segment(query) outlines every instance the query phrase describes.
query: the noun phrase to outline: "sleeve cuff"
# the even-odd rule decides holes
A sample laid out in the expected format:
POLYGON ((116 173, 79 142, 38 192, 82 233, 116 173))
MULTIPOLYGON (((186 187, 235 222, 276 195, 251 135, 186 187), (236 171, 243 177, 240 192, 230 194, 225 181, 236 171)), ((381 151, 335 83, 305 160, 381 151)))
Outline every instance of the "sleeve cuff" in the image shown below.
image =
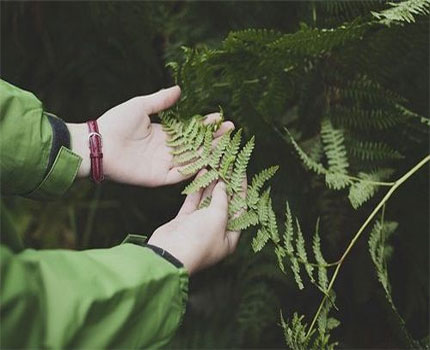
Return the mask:
POLYGON ((45 200, 54 199, 61 196, 69 189, 76 177, 82 160, 81 157, 74 153, 66 147, 61 146, 50 169, 38 187, 26 196, 32 199, 43 199, 45 200))

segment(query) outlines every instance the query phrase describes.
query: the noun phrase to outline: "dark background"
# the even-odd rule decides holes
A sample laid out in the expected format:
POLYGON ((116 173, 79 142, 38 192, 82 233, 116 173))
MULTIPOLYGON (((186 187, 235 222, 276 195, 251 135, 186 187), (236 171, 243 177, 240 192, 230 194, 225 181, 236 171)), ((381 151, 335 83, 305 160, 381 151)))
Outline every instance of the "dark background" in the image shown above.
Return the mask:
MULTIPOLYGON (((170 2, 39 2, 1 3, 1 78, 33 92, 44 102, 46 110, 55 113, 68 122, 80 122, 97 117, 109 108, 134 96, 150 93, 174 83, 165 65, 167 61, 181 58, 181 45, 196 47, 202 44, 217 47, 229 31, 251 27, 276 29, 285 32, 296 32, 300 23, 309 19, 309 3, 287 2, 170 2)), ((184 322, 172 344, 173 348, 285 348, 279 321, 279 308, 287 318, 295 310, 312 315, 321 297, 317 291, 298 292, 293 281, 279 273, 270 250, 254 256, 250 249, 251 235, 245 231, 237 253, 223 263, 192 278, 188 311, 184 322)), ((8 197, 4 204, 13 211, 16 224, 28 245, 38 248, 60 247, 74 249, 108 247, 119 243, 127 233, 148 234, 175 215, 183 199, 180 194, 183 184, 168 188, 146 189, 108 183, 97 189, 88 181, 79 181, 62 201, 42 203, 8 197)), ((424 169, 397 192, 386 210, 401 224, 394 238, 395 251, 389 267, 394 299, 413 336, 419 339, 428 335, 429 231, 428 172, 424 169)), ((343 348, 400 348, 399 330, 382 291, 374 276, 373 267, 367 251, 367 239, 362 239, 346 262, 336 286, 340 311, 336 316, 343 323, 334 334, 343 348)), ((309 177, 302 168, 290 148, 280 140, 266 141, 263 135, 257 145, 251 170, 278 163, 282 168, 273 183, 280 213, 285 198, 292 202, 296 213, 311 228, 317 217, 311 214, 315 205, 309 177)), ((336 258, 369 211, 369 206, 359 211, 355 219, 348 221, 345 232, 327 232, 323 240, 329 248, 327 254, 336 258)), ((408 87, 408 97, 419 112, 428 116, 428 84, 408 87)), ((332 217, 356 215, 351 211, 341 210, 346 202, 329 200, 332 217)), ((423 67, 424 76, 429 69, 423 67)))

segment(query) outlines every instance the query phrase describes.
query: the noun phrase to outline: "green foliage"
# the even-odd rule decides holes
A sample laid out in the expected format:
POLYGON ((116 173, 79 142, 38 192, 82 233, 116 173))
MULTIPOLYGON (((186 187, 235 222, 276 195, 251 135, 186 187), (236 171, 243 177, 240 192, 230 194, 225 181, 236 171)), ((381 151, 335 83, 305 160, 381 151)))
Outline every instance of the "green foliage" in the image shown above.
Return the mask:
MULTIPOLYGON (((393 187, 392 181, 428 152, 429 125, 428 84, 428 1, 325 1, 319 2, 158 2, 114 3, 2 3, 2 29, 9 34, 2 38, 2 77, 35 93, 48 109, 72 122, 82 122, 86 116, 97 116, 108 108, 134 96, 149 93, 173 81, 164 68, 166 59, 182 89, 182 98, 175 116, 183 122, 198 113, 212 112, 222 105, 246 138, 256 134, 258 146, 247 172, 279 163, 284 173, 276 178, 269 194, 264 183, 277 168, 268 168, 249 182, 247 199, 233 194, 229 204, 229 216, 251 208, 265 226, 259 227, 255 238, 243 232, 237 252, 227 262, 193 277, 188 312, 171 348, 281 348, 284 343, 277 326, 279 309, 297 312, 305 336, 310 327, 312 336, 290 338, 291 344, 311 349, 320 329, 328 326, 319 315, 313 327, 304 324, 315 297, 310 291, 300 292, 295 289, 293 266, 307 290, 310 279, 297 253, 298 230, 295 218, 291 214, 291 254, 287 254, 282 233, 278 245, 272 241, 273 217, 281 218, 286 196, 301 219, 300 226, 308 259, 313 261, 313 277, 325 298, 320 314, 333 305, 333 295, 326 292, 333 275, 331 261, 346 248, 353 232, 382 196, 393 187), (348 165, 346 174, 328 173, 327 145, 321 138, 321 124, 326 118, 334 130, 341 131, 348 165), (321 233, 315 235, 310 224, 317 216, 321 216, 321 233), (324 181, 328 181, 344 188, 333 192, 324 181), (287 275, 278 268, 277 258, 287 275), (302 161, 296 161, 294 148, 302 161)), ((96 194, 87 183, 77 185, 62 202, 42 204, 5 198, 29 245, 39 247, 87 248, 114 245, 122 240, 124 232, 150 232, 175 215, 181 201, 176 195, 176 188, 151 190, 106 184, 96 194)), ((395 257, 388 267, 392 283, 391 298, 415 337, 428 335, 428 177, 423 170, 417 178, 395 194, 386 210, 400 223, 396 238, 388 243, 395 248, 395 257)), ((407 348, 394 337, 399 333, 390 322, 391 308, 383 312, 377 292, 385 292, 371 283, 372 266, 364 246, 357 243, 335 284, 343 327, 338 334, 343 347, 361 347, 407 348), (344 300, 348 302, 348 316, 344 317, 344 300), (379 311, 369 317, 369 309, 379 311)), ((188 131, 197 134, 193 145, 173 146, 175 162, 183 167, 205 158, 186 171, 193 173, 198 168, 218 169, 232 134, 223 138, 224 147, 210 150, 211 157, 202 157, 206 134, 192 127, 188 131)), ((236 161, 225 159, 224 170, 230 176, 236 161)), ((180 131, 171 143, 181 144, 180 131)), ((201 205, 211 204, 208 197, 201 205)))
MULTIPOLYGON (((254 136, 241 148, 242 131, 238 130, 232 137, 231 131, 224 134, 214 146, 213 134, 218 129, 222 119, 214 124, 204 124, 203 118, 199 115, 190 118, 185 122, 171 112, 166 112, 161 115, 164 130, 169 137, 167 143, 172 149, 174 162, 182 166, 181 173, 185 175, 192 175, 205 168, 208 170, 198 177, 185 187, 182 194, 190 194, 208 186, 213 182, 219 179, 225 180, 230 199, 228 229, 234 231, 242 230, 252 226, 262 225, 274 238, 277 234, 276 220, 268 194, 261 196, 260 192, 264 183, 272 177, 277 170, 276 166, 264 170, 255 176, 245 197, 244 184, 249 161, 255 144, 254 136), (260 210, 267 211, 267 215, 257 214, 256 205, 260 203, 260 210)), ((200 209, 210 205, 210 197, 206 197, 200 205, 200 209)))
MULTIPOLYGON (((297 312, 293 314, 293 318, 289 321, 285 321, 281 313, 281 326, 284 331, 284 335, 287 346, 292 350, 333 350, 339 344, 336 342, 330 342, 330 336, 329 332, 339 326, 339 321, 333 317, 329 317, 328 315, 332 306, 331 302, 326 302, 318 319, 318 332, 314 329, 309 333, 307 332, 308 326, 304 321, 304 315, 298 316, 297 312)), ((335 297, 333 292, 330 299, 334 301, 335 297)))
POLYGON ((390 2, 389 5, 392 6, 388 9, 378 12, 371 12, 374 17, 378 19, 380 23, 389 26, 393 24, 413 23, 416 19, 414 18, 418 15, 425 15, 430 13, 430 0, 408 0, 401 2, 390 2))
MULTIPOLYGON (((414 107, 403 97, 409 85, 398 88, 413 68, 413 63, 401 62, 396 53, 407 46, 415 59, 426 62, 423 46, 426 39, 421 22, 428 13, 428 0, 391 3, 388 10, 383 2, 335 2, 307 5, 309 20, 292 33, 282 33, 276 30, 250 29, 231 32, 217 49, 204 47, 185 50, 184 62, 176 62, 176 80, 181 83, 186 97, 178 108, 190 116, 198 103, 209 106, 222 102, 234 117, 253 133, 270 132, 281 137, 293 146, 305 168, 316 175, 312 183, 327 214, 321 213, 326 232, 339 231, 339 236, 347 236, 346 227, 332 225, 329 220, 335 222, 344 215, 350 224, 356 219, 352 211, 366 205, 382 187, 392 189, 397 183, 392 178, 410 156, 418 158, 416 145, 424 153, 422 145, 426 143, 428 119, 413 111, 414 107), (326 203, 322 200, 331 189, 339 192, 326 203), (351 206, 347 209, 342 203, 346 193, 351 206), (329 21, 324 18, 325 13, 333 14, 329 21), (320 27, 320 23, 331 23, 331 27, 320 27), (393 49, 392 55, 387 53, 386 49, 393 49), (324 177, 324 185, 317 177, 324 177)), ((248 189, 247 207, 255 210, 261 226, 252 240, 252 249, 260 253, 271 242, 281 271, 290 270, 299 289, 304 289, 306 279, 316 286, 324 295, 323 302, 310 326, 303 323, 304 318, 295 314, 290 324, 282 321, 287 345, 293 349, 334 348, 336 344, 328 341, 330 330, 339 323, 327 316, 334 302, 331 279, 335 278, 344 258, 328 264, 321 251, 321 239, 317 228, 312 240, 313 263, 306 248, 309 237, 287 205, 284 234, 279 235, 276 217, 269 191, 260 196, 250 185, 248 189), (333 266, 335 273, 328 273, 333 266)), ((243 208, 246 204, 240 200, 234 200, 234 208, 243 208)), ((225 163, 224 168, 229 167, 231 163, 225 163)))
POLYGON ((364 203, 370 199, 375 193, 377 189, 377 184, 387 179, 393 173, 393 169, 379 169, 369 173, 365 173, 359 172, 358 177, 363 180, 360 180, 354 183, 350 188, 348 197, 352 206, 356 209, 360 207, 364 203))

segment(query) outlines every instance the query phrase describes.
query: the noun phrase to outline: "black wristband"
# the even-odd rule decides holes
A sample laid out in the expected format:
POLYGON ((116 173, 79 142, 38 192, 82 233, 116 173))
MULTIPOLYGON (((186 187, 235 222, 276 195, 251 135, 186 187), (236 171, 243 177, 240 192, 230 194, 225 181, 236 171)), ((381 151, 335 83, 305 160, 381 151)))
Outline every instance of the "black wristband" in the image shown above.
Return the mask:
POLYGON ((154 252, 162 257, 168 261, 176 267, 179 268, 183 267, 183 263, 181 262, 167 251, 161 248, 150 244, 146 244, 145 246, 150 249, 154 251, 154 252))

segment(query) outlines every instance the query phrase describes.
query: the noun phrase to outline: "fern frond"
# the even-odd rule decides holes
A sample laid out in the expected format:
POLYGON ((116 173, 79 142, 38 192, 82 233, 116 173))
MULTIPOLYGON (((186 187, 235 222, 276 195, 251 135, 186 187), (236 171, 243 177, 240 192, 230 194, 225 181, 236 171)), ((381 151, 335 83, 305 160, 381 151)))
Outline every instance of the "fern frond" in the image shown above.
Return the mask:
POLYGON ((241 196, 241 194, 235 194, 229 204, 229 210, 228 208, 229 217, 231 217, 239 211, 243 209, 246 209, 247 207, 246 199, 241 196))
POLYGON ((195 151, 188 151, 173 157, 173 159, 174 163, 180 165, 186 163, 187 163, 190 161, 197 160, 195 159, 199 157, 199 154, 195 151))
POLYGON ((206 167, 207 165, 208 160, 205 158, 199 158, 194 162, 189 164, 179 171, 184 175, 191 175, 196 173, 200 170, 206 167))
POLYGON ((220 172, 222 177, 228 180, 230 179, 230 171, 233 166, 237 154, 239 150, 241 139, 242 133, 242 129, 239 129, 235 134, 230 142, 227 146, 224 154, 221 161, 220 168, 220 172))
POLYGON ((269 206, 269 202, 270 188, 265 191, 261 197, 258 202, 257 209, 259 220, 262 225, 268 225, 269 221, 269 210, 270 210, 269 206))
POLYGON ((290 257, 291 268, 296 282, 300 290, 304 289, 304 285, 300 274, 300 265, 298 259, 294 256, 292 257, 290 257))
POLYGON ((361 160, 368 161, 374 161, 392 159, 401 159, 405 157, 402 154, 396 150, 393 149, 385 143, 383 142, 360 141, 349 137, 348 144, 348 152, 353 156, 361 160))
POLYGON ((243 213, 239 216, 235 218, 232 218, 228 223, 227 229, 231 231, 236 231, 243 230, 251 226, 255 226, 258 222, 258 215, 252 210, 250 210, 243 213))
POLYGON ((279 166, 273 166, 263 170, 259 173, 254 176, 251 183, 248 187, 247 194, 247 203, 251 208, 255 209, 258 201, 259 195, 259 191, 270 178, 272 178, 279 168, 279 166))
POLYGON ((285 250, 289 255, 293 255, 294 253, 293 239, 294 235, 293 218, 288 201, 286 204, 286 211, 285 218, 286 216, 285 225, 285 229, 283 238, 285 250))
POLYGON ((302 263, 303 264, 311 282, 314 283, 315 281, 313 275, 313 266, 309 263, 307 255, 305 246, 305 242, 298 219, 296 218, 297 239, 296 240, 297 253, 302 263))
POLYGON ((315 234, 313 238, 313 244, 312 246, 315 259, 318 265, 318 284, 321 289, 325 292, 326 291, 328 287, 328 283, 327 268, 325 267, 326 263, 326 262, 321 251, 321 248, 320 237, 318 233, 318 225, 317 223, 317 228, 315 234))
POLYGON ((212 144, 213 138, 213 131, 211 127, 208 127, 206 130, 204 138, 202 158, 206 159, 206 164, 210 163, 209 162, 212 144))
POLYGON ((430 12, 430 0, 405 0, 407 1, 395 2, 389 2, 390 8, 379 12, 370 12, 382 25, 390 26, 393 24, 398 24, 411 23, 415 22, 417 16, 424 15, 428 15, 430 12))
POLYGON ((255 139, 253 136, 246 144, 238 154, 234 165, 234 169, 230 179, 230 182, 228 188, 229 192, 231 193, 235 192, 238 193, 243 191, 242 187, 242 183, 246 175, 246 170, 253 150, 255 145, 255 139))
POLYGON ((230 139, 231 131, 230 131, 226 133, 221 137, 212 154, 209 161, 209 165, 213 168, 217 168, 219 164, 219 162, 227 146, 230 142, 230 139))
POLYGON ((307 350, 311 349, 309 342, 310 343, 311 338, 315 332, 314 329, 311 334, 307 337, 307 324, 303 322, 304 317, 303 315, 299 316, 295 311, 292 320, 285 321, 281 312, 281 327, 283 328, 285 340, 287 345, 289 349, 294 350, 307 350))
POLYGON ((198 208, 201 209, 208 207, 210 205, 212 198, 212 196, 208 196, 204 198, 200 203, 198 208))
POLYGON ((362 179, 362 181, 358 181, 353 184, 350 188, 348 197, 353 208, 356 209, 360 207, 364 203, 370 199, 376 192, 379 187, 375 182, 379 182, 384 181, 390 177, 394 173, 393 169, 387 169, 383 168, 374 171, 370 173, 366 173, 360 172, 357 176, 362 179))
POLYGON ((252 242, 252 248, 254 252, 257 252, 261 250, 269 240, 270 238, 270 234, 263 228, 259 228, 256 235, 253 239, 252 242))
POLYGON ((322 164, 317 162, 305 153, 292 136, 288 129, 285 128, 286 131, 294 147, 303 163, 305 167, 311 170, 317 174, 324 174, 328 171, 327 170, 322 164))
POLYGON ((176 156, 184 153, 188 151, 191 151, 195 149, 192 144, 193 143, 187 143, 185 142, 178 147, 174 148, 171 152, 172 155, 176 156))
POLYGON ((369 250, 371 257, 376 269, 377 276, 379 281, 383 287, 387 298, 390 304, 394 306, 391 294, 391 289, 388 278, 388 273, 386 263, 387 256, 392 250, 386 246, 386 242, 393 233, 398 227, 398 223, 394 222, 382 222, 379 220, 377 220, 374 225, 370 234, 368 244, 369 242, 369 250))
POLYGON ((206 173, 199 177, 198 177, 191 182, 182 192, 183 194, 187 194, 187 195, 197 191, 202 188, 206 187, 212 182, 216 180, 219 176, 217 171, 212 169, 213 170, 210 170, 206 173))
POLYGON ((321 123, 321 136, 323 143, 324 150, 327 158, 329 167, 328 169, 330 172, 342 174, 346 175, 349 166, 348 162, 346 149, 344 143, 344 137, 343 130, 334 128, 331 122, 328 118, 324 118, 321 123))
POLYGON ((397 109, 382 107, 378 107, 370 109, 365 109, 357 106, 347 107, 340 105, 331 108, 329 115, 331 120, 338 125, 346 127, 365 130, 372 129, 384 130, 393 127, 406 121, 408 117, 405 113, 398 108, 397 109))

